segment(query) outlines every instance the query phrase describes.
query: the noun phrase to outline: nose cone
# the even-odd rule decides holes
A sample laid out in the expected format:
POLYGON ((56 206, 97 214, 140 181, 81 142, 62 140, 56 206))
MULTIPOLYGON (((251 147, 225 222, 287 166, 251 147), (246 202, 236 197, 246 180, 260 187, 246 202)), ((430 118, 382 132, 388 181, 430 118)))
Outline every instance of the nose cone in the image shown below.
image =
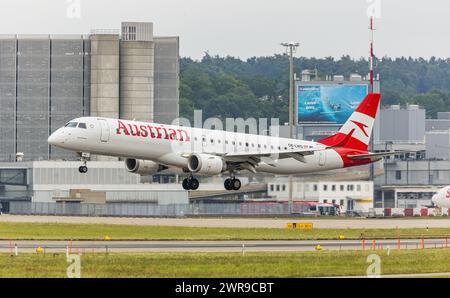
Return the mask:
POLYGON ((48 143, 51 145, 58 146, 62 145, 64 141, 64 137, 62 132, 60 131, 62 130, 58 130, 52 134, 48 139, 48 143))

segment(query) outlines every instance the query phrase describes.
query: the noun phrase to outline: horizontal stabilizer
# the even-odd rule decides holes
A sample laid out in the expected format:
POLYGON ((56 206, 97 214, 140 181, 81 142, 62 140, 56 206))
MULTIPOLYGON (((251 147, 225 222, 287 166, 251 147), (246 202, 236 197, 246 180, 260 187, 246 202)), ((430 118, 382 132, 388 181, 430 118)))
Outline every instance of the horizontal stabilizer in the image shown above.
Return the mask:
POLYGON ((364 154, 354 155, 348 155, 348 158, 351 159, 356 160, 367 159, 371 159, 372 161, 376 160, 380 160, 384 158, 384 157, 388 157, 393 155, 409 153, 413 152, 415 151, 393 151, 393 152, 373 153, 364 154))

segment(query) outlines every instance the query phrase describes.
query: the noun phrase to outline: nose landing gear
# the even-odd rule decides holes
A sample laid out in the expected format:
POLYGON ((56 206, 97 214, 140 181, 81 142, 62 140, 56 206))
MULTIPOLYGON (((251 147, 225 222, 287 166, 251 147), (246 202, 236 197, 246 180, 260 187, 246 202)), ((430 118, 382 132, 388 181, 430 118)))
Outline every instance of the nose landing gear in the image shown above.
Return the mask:
POLYGON ((80 166, 79 168, 79 172, 82 173, 87 173, 88 171, 88 167, 86 166, 80 166))
POLYGON ((83 165, 79 167, 79 172, 83 174, 87 173, 88 171, 87 162, 90 158, 90 154, 88 153, 81 153, 80 155, 80 159, 83 165))

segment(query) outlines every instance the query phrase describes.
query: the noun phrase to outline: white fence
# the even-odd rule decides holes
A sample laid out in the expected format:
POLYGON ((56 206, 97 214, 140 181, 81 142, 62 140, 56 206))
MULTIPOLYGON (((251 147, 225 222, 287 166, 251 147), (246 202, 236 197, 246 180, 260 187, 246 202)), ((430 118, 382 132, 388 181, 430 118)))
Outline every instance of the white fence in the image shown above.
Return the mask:
POLYGON ((450 208, 371 208, 369 214, 370 217, 417 217, 450 216, 450 208))

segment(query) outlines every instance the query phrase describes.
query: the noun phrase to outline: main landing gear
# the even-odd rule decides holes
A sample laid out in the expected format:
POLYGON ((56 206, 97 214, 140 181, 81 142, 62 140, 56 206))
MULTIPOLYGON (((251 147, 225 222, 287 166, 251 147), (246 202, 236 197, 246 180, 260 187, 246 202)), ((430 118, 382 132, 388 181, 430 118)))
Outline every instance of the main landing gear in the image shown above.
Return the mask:
POLYGON ((194 190, 198 190, 200 184, 199 183, 198 179, 195 178, 191 176, 185 179, 184 179, 182 184, 184 189, 188 191, 191 190, 196 191, 194 190))
POLYGON ((81 153, 80 155, 80 159, 82 163, 82 166, 79 167, 79 172, 83 174, 87 173, 88 171, 87 162, 90 158, 90 154, 88 153, 81 153))
POLYGON ((242 185, 240 180, 235 178, 230 178, 225 180, 224 185, 225 189, 229 191, 236 191, 240 190, 240 189, 242 185))
MULTIPOLYGON (((193 191, 198 190, 200 184, 199 183, 198 179, 197 179, 192 176, 189 177, 183 180, 182 185, 184 190, 189 191, 193 191)), ((232 177, 225 180, 224 185, 225 189, 229 191, 237 191, 241 189, 242 184, 240 180, 235 178, 233 174, 232 177)))

